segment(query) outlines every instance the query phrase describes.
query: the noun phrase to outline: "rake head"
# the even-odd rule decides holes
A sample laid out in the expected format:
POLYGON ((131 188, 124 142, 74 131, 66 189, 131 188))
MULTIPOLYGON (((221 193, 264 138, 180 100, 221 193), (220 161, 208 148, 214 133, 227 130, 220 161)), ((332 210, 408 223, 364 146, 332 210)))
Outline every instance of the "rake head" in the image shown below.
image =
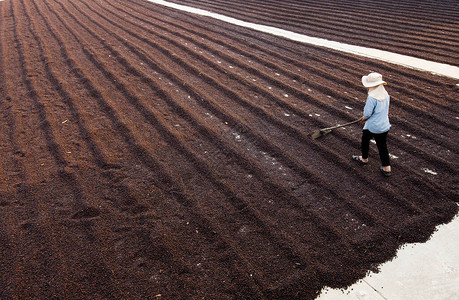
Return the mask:
POLYGON ((311 134, 312 139, 315 139, 322 136, 327 134, 331 132, 333 130, 329 129, 321 129, 323 130, 319 130, 311 134))

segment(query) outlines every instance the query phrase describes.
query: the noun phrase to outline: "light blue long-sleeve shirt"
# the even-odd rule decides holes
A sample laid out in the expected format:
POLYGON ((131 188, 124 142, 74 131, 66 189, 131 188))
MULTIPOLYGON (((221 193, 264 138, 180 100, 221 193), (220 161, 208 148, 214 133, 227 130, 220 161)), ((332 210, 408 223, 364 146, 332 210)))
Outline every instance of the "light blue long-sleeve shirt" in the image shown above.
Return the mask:
POLYGON ((385 132, 389 130, 391 126, 389 120, 388 113, 389 115, 389 111, 390 95, 384 101, 379 101, 372 97, 368 96, 366 102, 364 109, 363 115, 366 120, 366 122, 363 129, 367 129, 371 132, 377 134, 385 132))

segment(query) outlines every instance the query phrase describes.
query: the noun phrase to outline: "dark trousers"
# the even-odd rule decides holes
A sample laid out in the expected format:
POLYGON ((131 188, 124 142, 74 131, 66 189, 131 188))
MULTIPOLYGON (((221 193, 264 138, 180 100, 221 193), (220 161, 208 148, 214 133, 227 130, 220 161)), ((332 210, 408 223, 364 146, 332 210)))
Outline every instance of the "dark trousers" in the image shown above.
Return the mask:
POLYGON ((388 131, 380 134, 373 133, 368 130, 363 130, 361 146, 362 154, 362 158, 367 159, 368 157, 370 140, 374 138, 376 142, 380 158, 383 166, 389 166, 390 162, 389 153, 387 147, 387 137, 388 131))

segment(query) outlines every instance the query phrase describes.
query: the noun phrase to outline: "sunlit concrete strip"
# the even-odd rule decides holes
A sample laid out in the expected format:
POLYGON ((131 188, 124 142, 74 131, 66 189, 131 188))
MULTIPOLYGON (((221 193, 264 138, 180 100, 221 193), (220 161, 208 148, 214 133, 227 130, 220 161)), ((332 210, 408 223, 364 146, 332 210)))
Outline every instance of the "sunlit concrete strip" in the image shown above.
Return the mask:
POLYGON ((422 300, 459 299, 459 256, 457 252, 459 245, 459 213, 450 223, 438 226, 435 233, 424 243, 405 244, 402 248, 398 249, 396 257, 391 261, 378 266, 378 272, 370 272, 364 279, 345 289, 337 289, 325 288, 316 300, 364 300, 411 299, 422 300))
POLYGON ((239 20, 234 18, 211 12, 204 10, 159 0, 148 0, 148 1, 168 7, 216 19, 235 25, 286 38, 296 41, 332 49, 348 53, 379 60, 415 69, 429 72, 457 79, 459 79, 459 67, 441 63, 434 62, 423 59, 408 56, 381 50, 346 44, 309 36, 281 29, 275 27, 257 24, 239 20))

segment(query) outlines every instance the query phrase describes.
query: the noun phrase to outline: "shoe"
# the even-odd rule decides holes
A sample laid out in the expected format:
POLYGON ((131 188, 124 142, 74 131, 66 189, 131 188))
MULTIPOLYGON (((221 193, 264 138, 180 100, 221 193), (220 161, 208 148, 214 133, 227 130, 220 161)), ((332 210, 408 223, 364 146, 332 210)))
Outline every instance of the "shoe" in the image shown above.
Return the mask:
POLYGON ((360 156, 356 155, 353 155, 352 158, 353 160, 359 162, 360 164, 364 164, 364 165, 368 164, 368 161, 366 162, 361 159, 360 156))
POLYGON ((391 176, 391 172, 389 171, 385 171, 382 165, 380 168, 381 173, 382 173, 384 176, 389 177, 391 176))

